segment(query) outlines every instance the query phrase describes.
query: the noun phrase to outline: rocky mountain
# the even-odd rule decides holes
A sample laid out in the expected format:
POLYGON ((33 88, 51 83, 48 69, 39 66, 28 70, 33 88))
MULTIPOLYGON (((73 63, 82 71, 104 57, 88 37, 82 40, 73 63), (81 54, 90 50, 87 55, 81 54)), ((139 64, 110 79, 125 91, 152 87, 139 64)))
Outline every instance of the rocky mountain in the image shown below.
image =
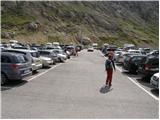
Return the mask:
POLYGON ((140 47, 154 47, 158 48, 159 38, 158 39, 159 27, 159 1, 1 1, 1 27, 2 32, 1 34, 3 41, 10 39, 17 39, 26 42, 43 43, 47 42, 58 41, 64 43, 77 42, 75 43, 83 42, 83 44, 87 44, 91 42, 98 42, 99 44, 106 43, 115 44, 120 46, 126 43, 132 43, 140 47))

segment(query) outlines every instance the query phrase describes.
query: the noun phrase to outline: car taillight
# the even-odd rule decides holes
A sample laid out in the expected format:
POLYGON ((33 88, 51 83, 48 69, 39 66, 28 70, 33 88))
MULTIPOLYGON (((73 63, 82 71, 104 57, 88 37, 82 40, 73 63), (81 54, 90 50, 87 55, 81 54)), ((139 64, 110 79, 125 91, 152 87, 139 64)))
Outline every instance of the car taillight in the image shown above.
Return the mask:
POLYGON ((20 66, 16 64, 12 64, 11 67, 15 70, 19 68, 20 66))
POLYGON ((145 64, 145 70, 149 70, 149 65, 145 64))

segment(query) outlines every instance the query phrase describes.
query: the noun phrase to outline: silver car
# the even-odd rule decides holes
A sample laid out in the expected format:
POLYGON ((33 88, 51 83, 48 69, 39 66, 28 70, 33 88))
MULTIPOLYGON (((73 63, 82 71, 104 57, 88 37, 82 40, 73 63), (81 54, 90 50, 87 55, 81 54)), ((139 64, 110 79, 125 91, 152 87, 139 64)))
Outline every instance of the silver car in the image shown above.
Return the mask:
POLYGON ((42 62, 42 66, 43 68, 46 67, 50 67, 51 64, 53 64, 53 60, 52 59, 48 57, 41 56, 38 58, 40 58, 42 62))
POLYGON ((59 49, 53 49, 53 51, 57 56, 59 61, 61 62, 65 62, 66 58, 67 60, 67 55, 66 54, 63 50, 59 49))
POLYGON ((58 58, 57 55, 52 51, 54 50, 39 50, 40 56, 47 57, 52 59, 53 64, 56 64, 57 60, 58 62, 58 58))

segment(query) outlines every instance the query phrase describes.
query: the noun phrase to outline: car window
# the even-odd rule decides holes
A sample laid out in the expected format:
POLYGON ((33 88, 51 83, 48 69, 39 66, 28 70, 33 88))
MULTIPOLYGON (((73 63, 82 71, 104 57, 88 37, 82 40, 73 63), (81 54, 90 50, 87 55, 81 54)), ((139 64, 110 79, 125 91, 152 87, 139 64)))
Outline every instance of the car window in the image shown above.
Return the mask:
POLYGON ((1 62, 4 63, 11 63, 11 59, 9 57, 5 56, 1 56, 1 62))
POLYGON ((144 58, 142 57, 138 56, 140 57, 135 57, 136 62, 137 61, 140 61, 144 58))
POLYGON ((155 58, 150 58, 146 60, 146 63, 152 65, 159 65, 159 59, 155 58))
POLYGON ((25 63, 26 61, 26 60, 23 55, 19 55, 18 57, 17 55, 18 63, 25 63))

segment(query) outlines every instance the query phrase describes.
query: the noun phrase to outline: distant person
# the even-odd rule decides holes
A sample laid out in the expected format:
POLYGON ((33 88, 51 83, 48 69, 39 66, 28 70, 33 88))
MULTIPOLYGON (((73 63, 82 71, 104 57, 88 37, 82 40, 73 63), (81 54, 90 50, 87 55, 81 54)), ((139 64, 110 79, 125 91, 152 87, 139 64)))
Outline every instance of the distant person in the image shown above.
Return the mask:
POLYGON ((109 89, 112 85, 112 79, 113 69, 116 70, 115 67, 114 60, 113 59, 113 55, 112 54, 108 54, 108 58, 105 63, 105 69, 107 74, 106 81, 106 86, 109 86, 109 89))

